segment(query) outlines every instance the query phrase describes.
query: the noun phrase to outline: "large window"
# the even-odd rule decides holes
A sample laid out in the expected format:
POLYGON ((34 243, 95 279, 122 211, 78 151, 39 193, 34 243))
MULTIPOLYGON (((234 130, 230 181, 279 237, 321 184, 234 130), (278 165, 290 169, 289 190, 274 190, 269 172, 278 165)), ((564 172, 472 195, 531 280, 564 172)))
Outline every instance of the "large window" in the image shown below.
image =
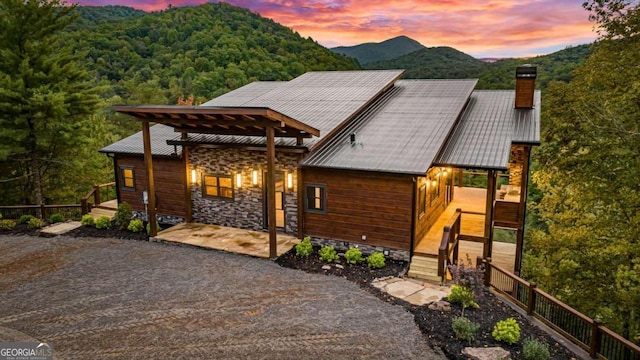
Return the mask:
POLYGON ((326 214, 326 185, 322 184, 305 184, 305 211, 308 212, 326 214))
POLYGON ((127 166, 121 166, 120 168, 121 188, 124 190, 134 191, 135 189, 135 182, 134 171, 133 167, 127 166))
POLYGON ((233 185, 231 176, 221 175, 203 175, 203 196, 207 197, 211 197, 229 199, 233 199, 234 196, 233 191, 233 185))

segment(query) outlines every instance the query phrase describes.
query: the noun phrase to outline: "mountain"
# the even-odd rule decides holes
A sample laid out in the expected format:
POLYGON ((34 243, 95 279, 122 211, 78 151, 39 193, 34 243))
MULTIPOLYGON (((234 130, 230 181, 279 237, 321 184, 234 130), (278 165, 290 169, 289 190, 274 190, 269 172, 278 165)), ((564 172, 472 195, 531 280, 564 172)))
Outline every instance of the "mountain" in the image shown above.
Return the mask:
POLYGON ((404 78, 465 78, 474 73, 479 74, 485 63, 469 55, 450 47, 429 47, 390 60, 374 62, 364 65, 368 69, 406 69, 404 78))
POLYGON ((363 65, 374 62, 393 59, 398 57, 424 48, 424 46, 418 42, 405 36, 400 36, 378 43, 366 43, 354 46, 345 47, 345 46, 331 48, 332 51, 357 59, 359 63, 363 65))
POLYGON ((89 27, 99 25, 104 23, 118 21, 126 18, 146 15, 146 12, 125 6, 107 5, 109 6, 83 6, 77 7, 78 19, 74 24, 69 27, 69 29, 78 29, 84 27, 89 27))

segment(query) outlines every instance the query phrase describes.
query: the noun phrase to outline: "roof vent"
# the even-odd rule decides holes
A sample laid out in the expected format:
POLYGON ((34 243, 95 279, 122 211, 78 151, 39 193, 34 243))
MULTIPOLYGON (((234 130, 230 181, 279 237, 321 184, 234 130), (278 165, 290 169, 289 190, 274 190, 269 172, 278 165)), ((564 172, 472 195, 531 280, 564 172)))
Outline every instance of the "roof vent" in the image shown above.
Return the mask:
POLYGON ((537 75, 537 67, 528 64, 516 67, 516 85, 515 108, 533 108, 534 102, 535 82, 537 75))
POLYGON ((355 146, 356 144, 356 134, 354 133, 352 133, 349 135, 350 141, 351 146, 355 146))

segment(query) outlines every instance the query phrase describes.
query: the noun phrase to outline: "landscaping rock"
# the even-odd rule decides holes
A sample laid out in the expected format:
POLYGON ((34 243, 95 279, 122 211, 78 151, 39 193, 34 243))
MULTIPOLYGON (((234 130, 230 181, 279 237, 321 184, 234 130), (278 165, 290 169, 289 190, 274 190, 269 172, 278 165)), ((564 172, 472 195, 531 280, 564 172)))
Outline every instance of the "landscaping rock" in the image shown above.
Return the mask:
POLYGON ((427 307, 431 310, 434 310, 447 312, 451 311, 451 307, 450 303, 446 301, 441 300, 432 303, 427 307))
POLYGON ((335 267, 339 269, 344 269, 344 266, 339 264, 336 264, 335 267))
POLYGON ((500 347, 479 348, 467 347, 463 349, 462 354, 474 360, 511 360, 510 353, 506 350, 500 347))
POLYGON ((323 265, 322 268, 322 270, 330 270, 331 268, 331 266, 329 265, 323 265))

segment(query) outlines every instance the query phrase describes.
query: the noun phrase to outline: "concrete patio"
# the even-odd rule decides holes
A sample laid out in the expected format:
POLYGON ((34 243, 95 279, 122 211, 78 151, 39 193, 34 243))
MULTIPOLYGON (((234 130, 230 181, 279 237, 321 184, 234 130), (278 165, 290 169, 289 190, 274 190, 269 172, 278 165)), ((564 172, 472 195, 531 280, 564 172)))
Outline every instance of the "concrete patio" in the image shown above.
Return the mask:
MULTIPOLYGON (((269 233, 220 226, 197 223, 183 223, 159 232, 154 239, 158 241, 187 244, 193 246, 218 250, 262 258, 269 258, 269 233)), ((277 234, 277 254, 279 257, 294 247, 300 241, 296 237, 284 234, 277 234)))

